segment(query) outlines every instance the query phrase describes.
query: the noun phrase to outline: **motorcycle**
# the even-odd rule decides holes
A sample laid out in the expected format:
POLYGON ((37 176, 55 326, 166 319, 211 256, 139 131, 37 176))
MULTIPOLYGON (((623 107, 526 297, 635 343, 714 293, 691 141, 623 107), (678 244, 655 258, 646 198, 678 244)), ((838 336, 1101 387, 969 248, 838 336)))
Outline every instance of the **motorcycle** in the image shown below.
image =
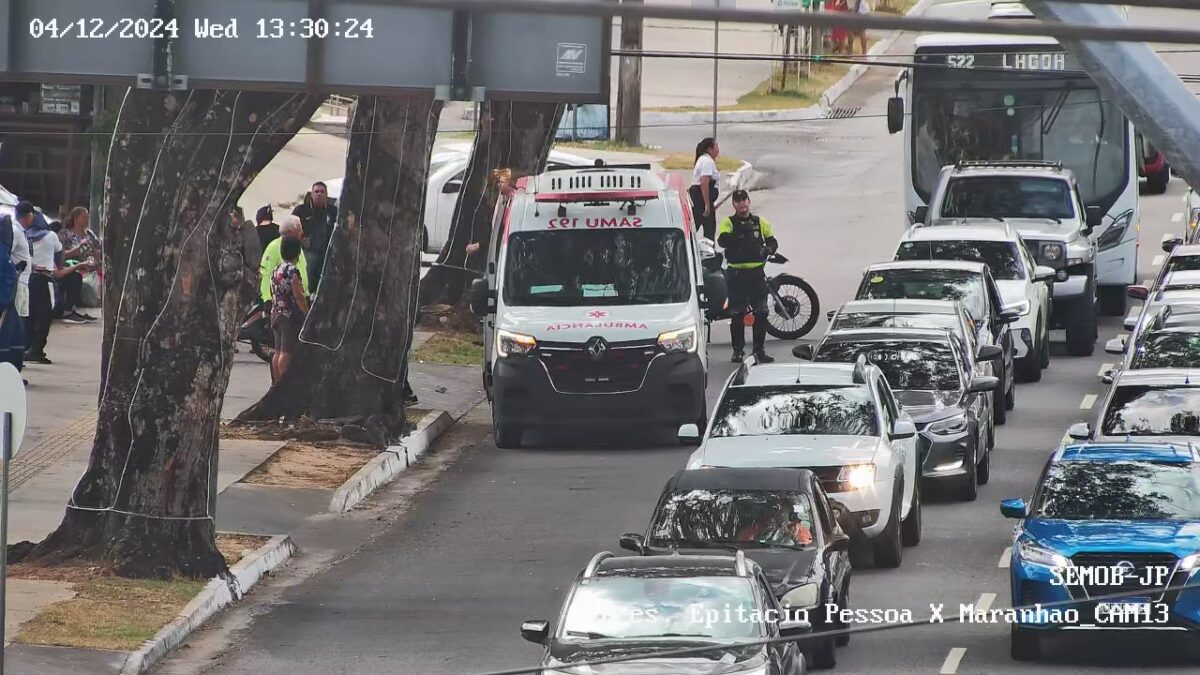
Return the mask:
MULTIPOLYGON (((794 340, 807 334, 816 326, 820 309, 819 299, 814 289, 802 278, 781 271, 779 267, 790 261, 778 252, 767 257, 766 264, 767 281, 770 294, 768 306, 767 333, 777 339, 794 340)), ((724 271, 724 257, 711 240, 703 237, 700 241, 702 264, 707 273, 719 273, 724 271)), ((709 323, 732 318, 727 304, 722 311, 709 310, 706 314, 709 323)), ((753 320, 753 313, 748 310, 745 315, 748 326, 753 320)))
POLYGON ((275 336, 270 323, 271 301, 267 300, 258 302, 248 310, 243 319, 239 330, 238 341, 249 344, 252 352, 260 359, 269 363, 274 355, 275 351, 275 336))

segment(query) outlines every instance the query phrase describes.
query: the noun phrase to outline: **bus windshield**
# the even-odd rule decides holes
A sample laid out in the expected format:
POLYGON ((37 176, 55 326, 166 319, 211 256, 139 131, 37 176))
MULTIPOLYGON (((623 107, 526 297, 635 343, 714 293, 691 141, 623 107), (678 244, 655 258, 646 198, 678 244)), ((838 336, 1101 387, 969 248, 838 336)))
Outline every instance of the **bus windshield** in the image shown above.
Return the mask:
POLYGON ((1127 185, 1129 157, 1126 119, 1115 104, 1105 99, 1089 80, 1062 74, 1033 76, 1011 72, 929 67, 914 74, 912 171, 915 190, 927 203, 943 166, 969 160, 1056 160, 1075 173, 1084 203, 1110 209, 1127 185))

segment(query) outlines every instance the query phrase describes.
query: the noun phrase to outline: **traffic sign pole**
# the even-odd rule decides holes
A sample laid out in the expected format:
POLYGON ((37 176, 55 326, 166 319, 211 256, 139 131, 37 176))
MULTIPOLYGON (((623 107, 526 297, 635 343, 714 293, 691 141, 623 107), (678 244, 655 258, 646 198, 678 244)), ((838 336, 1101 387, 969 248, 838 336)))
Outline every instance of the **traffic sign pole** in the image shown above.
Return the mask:
MULTIPOLYGON (((3 415, 2 432, 0 432, 0 459, 2 463, 0 469, 0 538, 4 548, 0 558, 0 619, 6 617, 6 588, 9 506, 9 481, 10 465, 13 454, 13 413, 5 411, 3 415)), ((5 627, 4 622, 0 620, 0 674, 4 674, 4 661, 5 627)))

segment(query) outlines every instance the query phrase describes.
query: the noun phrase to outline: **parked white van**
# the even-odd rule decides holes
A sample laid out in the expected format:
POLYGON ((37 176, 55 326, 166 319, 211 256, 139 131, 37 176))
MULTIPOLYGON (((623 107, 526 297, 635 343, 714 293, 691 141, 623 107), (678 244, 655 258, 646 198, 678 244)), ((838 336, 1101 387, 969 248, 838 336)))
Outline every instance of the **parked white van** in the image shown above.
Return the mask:
POLYGON ((704 308, 724 306, 726 291, 721 274, 705 277, 690 208, 680 181, 654 172, 648 165, 597 165, 592 167, 555 169, 518 181, 517 190, 504 209, 498 207, 485 277, 472 283, 471 309, 484 317, 485 360, 482 379, 492 405, 495 440, 500 448, 519 447, 527 429, 586 424, 655 424, 676 429, 682 424, 707 425, 705 390, 708 365, 704 308))

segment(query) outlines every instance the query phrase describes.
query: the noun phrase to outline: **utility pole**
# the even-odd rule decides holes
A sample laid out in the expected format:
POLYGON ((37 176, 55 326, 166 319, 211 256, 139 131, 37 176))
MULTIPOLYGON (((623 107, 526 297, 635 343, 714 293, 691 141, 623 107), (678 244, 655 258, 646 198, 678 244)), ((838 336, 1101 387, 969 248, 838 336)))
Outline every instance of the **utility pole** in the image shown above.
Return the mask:
POLYGON ((713 65, 713 92, 712 115, 712 136, 715 140, 718 135, 717 131, 718 127, 718 91, 719 69, 720 60, 719 53, 719 35, 720 21, 714 21, 713 52, 714 56, 713 65))
MULTIPOLYGON (((1200 103, 1165 62, 1145 43, 1062 40, 1063 47, 1074 54, 1105 96, 1116 103, 1137 128, 1163 152, 1174 170, 1192 186, 1200 186, 1200 103)), ((1058 21, 1071 24, 1088 24, 1099 27, 1120 27, 1128 24, 1115 7, 1058 1, 1026 0, 1028 8, 1043 21, 1058 21)))
MULTIPOLYGON (((640 145, 641 111, 642 58, 635 56, 621 56, 619 62, 619 86, 617 94, 617 141, 622 144, 635 146, 640 145)), ((621 49, 642 51, 643 45, 643 20, 639 18, 623 17, 621 24, 621 49)), ((621 0, 626 4, 642 4, 644 0, 621 0)))

